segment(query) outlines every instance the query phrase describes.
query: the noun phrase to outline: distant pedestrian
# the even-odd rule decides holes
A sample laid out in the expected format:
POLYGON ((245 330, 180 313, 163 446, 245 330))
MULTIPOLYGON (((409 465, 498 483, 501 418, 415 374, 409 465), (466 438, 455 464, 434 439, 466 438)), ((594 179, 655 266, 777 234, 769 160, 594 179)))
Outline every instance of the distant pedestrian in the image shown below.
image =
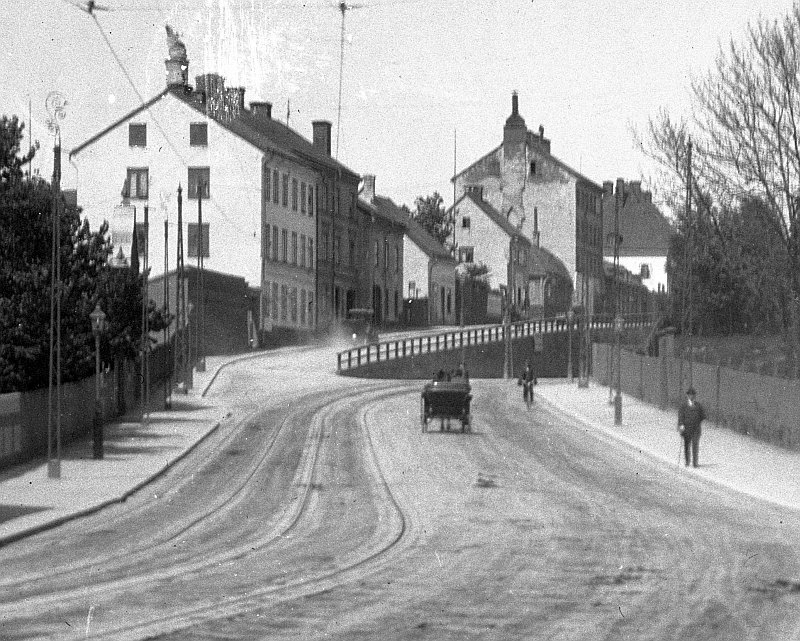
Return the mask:
POLYGON ((533 370, 529 362, 526 362, 524 371, 523 371, 518 380, 518 385, 523 386, 523 398, 529 410, 533 402, 533 386, 537 384, 537 380, 533 370))
POLYGON ((701 423, 706 417, 705 411, 702 405, 696 401, 696 393, 693 387, 689 387, 686 392, 686 400, 679 409, 678 420, 678 430, 683 439, 685 465, 689 467, 691 454, 691 462, 694 467, 698 467, 699 447, 699 442, 701 434, 701 423))

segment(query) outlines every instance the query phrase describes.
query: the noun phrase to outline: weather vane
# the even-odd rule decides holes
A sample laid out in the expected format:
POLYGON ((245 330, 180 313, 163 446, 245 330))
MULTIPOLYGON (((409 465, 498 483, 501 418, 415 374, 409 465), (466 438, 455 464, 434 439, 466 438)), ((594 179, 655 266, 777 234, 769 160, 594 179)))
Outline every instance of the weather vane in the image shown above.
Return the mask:
POLYGON ((60 122, 66 117, 66 106, 68 103, 65 96, 61 93, 57 91, 52 91, 47 96, 45 102, 45 106, 49 116, 46 121, 48 129, 60 141, 60 122))

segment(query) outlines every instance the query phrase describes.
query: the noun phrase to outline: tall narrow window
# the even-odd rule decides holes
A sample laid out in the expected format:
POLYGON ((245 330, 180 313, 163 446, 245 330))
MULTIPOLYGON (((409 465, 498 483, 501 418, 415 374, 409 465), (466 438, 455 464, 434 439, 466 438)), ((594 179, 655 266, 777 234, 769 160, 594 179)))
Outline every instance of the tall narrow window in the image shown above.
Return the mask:
POLYGON ((399 246, 395 246, 395 273, 400 273, 401 269, 401 257, 400 250, 399 246))
POLYGON ((264 241, 265 242, 264 249, 263 258, 268 260, 271 256, 272 251, 271 244, 271 228, 270 224, 265 226, 264 241))
POLYGON ((313 270, 315 262, 314 247, 314 240, 309 237, 308 246, 309 244, 308 255, 308 267, 313 270))
POLYGON ((301 181, 300 188, 300 198, 301 214, 305 214, 307 210, 306 189, 306 183, 301 181))
POLYGON ((288 261, 288 231, 285 229, 281 229, 281 259, 284 263, 288 261))
POLYGON ((298 316, 297 304, 298 302, 298 288, 292 287, 290 294, 290 313, 291 321, 295 323, 297 322, 298 316))
POLYGON ((309 184, 308 187, 308 215, 313 218, 314 212, 314 187, 309 184))
POLYGON ((299 243, 300 249, 300 260, 299 262, 301 267, 306 268, 306 255, 307 251, 306 238, 305 234, 301 234, 299 243))
POLYGON ((288 207, 289 191, 289 174, 283 174, 282 181, 282 207, 288 207))
POLYGON ((264 175, 264 200, 267 204, 271 199, 271 173, 269 168, 265 168, 264 175))
POLYGON ((279 173, 276 168, 272 173, 272 199, 274 204, 279 204, 279 173))
POLYGON ((273 282, 272 285, 271 307, 272 311, 272 318, 277 321, 279 312, 278 310, 279 302, 278 296, 279 296, 278 289, 279 291, 279 286, 277 282, 273 282))
POLYGON ((287 320, 288 304, 288 286, 284 285, 281 285, 281 320, 287 320))
POLYGON ((270 282, 265 282, 263 286, 264 295, 263 302, 263 313, 266 318, 270 317, 271 309, 271 286, 270 282))
MULTIPOLYGON (((188 223, 188 256, 191 258, 197 258, 198 254, 199 236, 198 231, 199 229, 197 223, 188 223)), ((202 257, 206 258, 210 257, 209 249, 210 245, 209 236, 210 238, 210 227, 209 223, 203 223, 202 228, 202 257)))
POLYGON ((292 192, 291 196, 292 200, 292 211, 298 211, 298 179, 292 179, 292 192))
POLYGON ((271 258, 276 262, 279 258, 279 229, 277 226, 273 226, 272 237, 272 251, 271 258))
POLYGON ((148 168, 128 168, 125 186, 123 192, 123 196, 134 199, 144 199, 148 198, 149 186, 149 172, 148 168))
POLYGON ((208 142, 208 128, 207 123, 190 123, 190 146, 207 146, 208 142))
POLYGON ((293 231, 291 237, 291 248, 292 262, 293 266, 298 264, 298 233, 293 231))
POLYGON ((300 324, 303 325, 306 323, 306 312, 307 298, 305 289, 301 289, 300 294, 300 307, 299 311, 300 315, 300 324))
POLYGON ((129 126, 129 146, 134 147, 146 147, 147 143, 147 124, 130 123, 129 126))
POLYGON ((202 197, 206 199, 210 197, 210 168, 206 167, 188 167, 188 198, 193 199, 197 199, 198 195, 198 185, 202 183, 202 197))

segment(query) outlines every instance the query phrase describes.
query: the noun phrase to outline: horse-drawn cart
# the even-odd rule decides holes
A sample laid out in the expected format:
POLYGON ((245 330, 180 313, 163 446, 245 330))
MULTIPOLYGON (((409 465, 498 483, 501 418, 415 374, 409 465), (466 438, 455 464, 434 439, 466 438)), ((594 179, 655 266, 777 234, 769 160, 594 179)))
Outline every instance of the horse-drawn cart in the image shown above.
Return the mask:
POLYGON ((461 432, 471 431, 471 424, 470 403, 472 398, 470 385, 467 379, 460 378, 452 381, 434 381, 426 384, 421 395, 421 417, 422 431, 426 432, 428 428, 428 422, 436 418, 440 419, 440 432, 450 428, 450 420, 459 420, 461 424, 461 432))

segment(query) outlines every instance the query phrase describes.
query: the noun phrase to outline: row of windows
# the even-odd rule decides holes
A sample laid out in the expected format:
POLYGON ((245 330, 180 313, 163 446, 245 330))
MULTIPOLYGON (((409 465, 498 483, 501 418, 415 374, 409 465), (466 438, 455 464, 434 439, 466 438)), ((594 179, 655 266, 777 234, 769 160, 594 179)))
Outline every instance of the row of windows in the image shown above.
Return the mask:
MULTIPOLYGON (((390 263, 391 251, 388 239, 383 239, 383 268, 388 271, 392 271, 390 263)), ((401 251, 399 246, 394 246, 394 273, 400 273, 402 266, 402 260, 401 251)), ((381 240, 375 240, 374 247, 374 265, 377 269, 381 267, 381 262, 380 258, 381 254, 380 249, 381 240)))
MULTIPOLYGON (((187 257, 192 258, 198 258, 198 247, 201 243, 199 231, 199 227, 197 223, 188 223, 187 228, 187 239, 188 243, 187 252, 187 257)), ((148 250, 147 246, 148 236, 146 226, 144 222, 136 222, 137 247, 139 254, 145 254, 148 250)), ((202 223, 202 254, 203 258, 210 258, 210 223, 202 223)), ((127 230, 115 230, 112 235, 111 241, 116 245, 125 244, 131 244, 132 238, 131 232, 127 230)))
POLYGON ((263 236, 264 247, 263 254, 265 259, 287 263, 305 268, 314 269, 314 239, 303 234, 299 234, 295 231, 291 231, 277 226, 266 225, 263 236))
POLYGON ((314 307, 313 292, 274 282, 265 282, 263 286, 264 299, 263 317, 272 319, 279 322, 284 321, 302 325, 313 326, 313 311, 314 307))
MULTIPOLYGON (((149 167, 128 167, 122 193, 122 197, 130 199, 149 199, 149 167)), ((204 199, 210 198, 210 167, 189 167, 187 171, 187 198, 192 199, 197 199, 200 185, 202 187, 201 194, 204 199)))
MULTIPOLYGON (((129 123, 129 147, 147 147, 147 123, 129 123)), ((189 128, 189 138, 190 146, 208 146, 208 130, 207 123, 202 123, 190 123, 189 128)))
POLYGON ((292 211, 308 214, 312 218, 314 214, 314 186, 296 178, 291 178, 287 172, 282 174, 276 169, 271 170, 265 166, 264 173, 264 197, 267 202, 271 201, 275 204, 279 204, 286 208, 291 204, 292 211))

